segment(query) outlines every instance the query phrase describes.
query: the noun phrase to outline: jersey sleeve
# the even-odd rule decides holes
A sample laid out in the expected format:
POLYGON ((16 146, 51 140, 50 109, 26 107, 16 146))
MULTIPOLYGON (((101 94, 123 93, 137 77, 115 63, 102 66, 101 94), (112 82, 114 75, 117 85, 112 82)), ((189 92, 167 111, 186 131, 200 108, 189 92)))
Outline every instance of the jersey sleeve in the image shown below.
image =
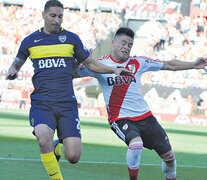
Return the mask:
POLYGON ((20 46, 16 57, 20 59, 25 60, 29 57, 30 54, 27 46, 27 39, 25 38, 21 43, 21 45, 20 46))
POLYGON ((91 77, 95 77, 96 79, 97 75, 96 73, 89 70, 83 65, 80 65, 76 70, 79 77, 86 77, 90 76, 91 77))
POLYGON ((75 57, 77 61, 82 62, 88 58, 90 54, 89 50, 84 47, 82 42, 78 36, 76 34, 76 40, 74 52, 75 52, 74 57, 75 57))
POLYGON ((142 63, 141 62, 142 66, 142 72, 153 71, 158 71, 162 69, 163 65, 163 61, 157 60, 152 59, 148 57, 139 57, 142 63))

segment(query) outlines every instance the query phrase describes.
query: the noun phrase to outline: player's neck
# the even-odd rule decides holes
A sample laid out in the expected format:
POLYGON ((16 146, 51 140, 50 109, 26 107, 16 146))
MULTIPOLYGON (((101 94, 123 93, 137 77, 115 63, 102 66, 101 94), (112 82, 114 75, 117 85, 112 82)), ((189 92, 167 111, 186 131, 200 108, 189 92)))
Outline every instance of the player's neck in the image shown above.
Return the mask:
POLYGON ((46 27, 43 27, 43 29, 44 33, 48 34, 52 34, 50 35, 54 34, 58 34, 61 30, 57 32, 50 32, 49 29, 48 31, 46 27))
POLYGON ((110 55, 113 61, 120 62, 122 63, 126 61, 125 59, 123 60, 119 58, 112 53, 111 55, 110 55))

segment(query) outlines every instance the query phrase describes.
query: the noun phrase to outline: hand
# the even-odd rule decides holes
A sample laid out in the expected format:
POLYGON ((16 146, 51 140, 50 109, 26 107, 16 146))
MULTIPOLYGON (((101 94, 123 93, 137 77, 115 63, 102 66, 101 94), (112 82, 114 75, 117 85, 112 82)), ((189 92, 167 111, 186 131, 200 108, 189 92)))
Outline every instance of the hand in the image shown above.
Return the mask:
POLYGON ((124 68, 114 68, 114 73, 119 76, 120 76, 126 75, 134 77, 134 74, 130 71, 124 68))
POLYGON ((19 76, 16 74, 12 75, 8 75, 6 76, 6 80, 13 80, 17 78, 19 76))
POLYGON ((6 76, 6 80, 13 80, 17 78, 18 76, 18 71, 14 68, 10 67, 6 76))
POLYGON ((200 57, 202 58, 198 58, 195 62, 195 68, 198 69, 204 69, 207 73, 207 58, 200 57))

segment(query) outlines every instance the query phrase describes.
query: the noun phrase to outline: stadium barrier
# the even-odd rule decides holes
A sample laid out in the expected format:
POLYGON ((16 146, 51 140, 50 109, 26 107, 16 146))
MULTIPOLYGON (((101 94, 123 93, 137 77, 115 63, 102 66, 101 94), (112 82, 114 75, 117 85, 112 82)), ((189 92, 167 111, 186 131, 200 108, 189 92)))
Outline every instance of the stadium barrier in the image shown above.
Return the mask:
MULTIPOLYGON (((169 114, 153 113, 159 122, 168 122, 178 124, 198 125, 203 126, 207 126, 207 118, 206 116, 198 115, 193 115, 175 114, 169 114)), ((105 107, 85 107, 79 109, 79 114, 80 116, 89 117, 103 117, 107 118, 107 112, 105 107)), ((1 101, 0 102, 0 108, 18 109, 19 107, 19 101, 15 100, 11 101, 12 100, 3 100, 1 101)), ((30 108, 30 104, 28 101, 25 109, 29 109, 30 108)))
MULTIPOLYGON (((203 126, 207 126, 207 117, 205 116, 197 115, 193 115, 175 114, 169 114, 153 113, 155 117, 156 117, 159 122, 167 122, 179 124, 197 125, 203 126)), ((97 107, 85 107, 79 109, 79 115, 81 116, 92 117, 103 117, 107 118, 107 112, 105 107, 101 108, 97 107)))

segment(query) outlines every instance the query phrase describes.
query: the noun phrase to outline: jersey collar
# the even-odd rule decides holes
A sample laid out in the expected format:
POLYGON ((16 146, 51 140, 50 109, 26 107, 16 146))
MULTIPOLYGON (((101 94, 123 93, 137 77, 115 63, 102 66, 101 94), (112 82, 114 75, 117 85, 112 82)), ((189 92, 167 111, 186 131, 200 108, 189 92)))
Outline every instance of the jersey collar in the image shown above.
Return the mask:
POLYGON ((129 57, 128 58, 126 61, 123 62, 114 60, 112 56, 111 57, 111 53, 109 56, 111 60, 115 62, 116 63, 122 64, 126 62, 127 61, 128 61, 129 57))
MULTIPOLYGON (((43 27, 39 29, 39 32, 43 32, 44 33, 43 27)), ((61 31, 60 31, 61 33, 64 29, 65 28, 61 27, 61 31)), ((59 34, 59 33, 58 32, 58 34, 59 34)))

